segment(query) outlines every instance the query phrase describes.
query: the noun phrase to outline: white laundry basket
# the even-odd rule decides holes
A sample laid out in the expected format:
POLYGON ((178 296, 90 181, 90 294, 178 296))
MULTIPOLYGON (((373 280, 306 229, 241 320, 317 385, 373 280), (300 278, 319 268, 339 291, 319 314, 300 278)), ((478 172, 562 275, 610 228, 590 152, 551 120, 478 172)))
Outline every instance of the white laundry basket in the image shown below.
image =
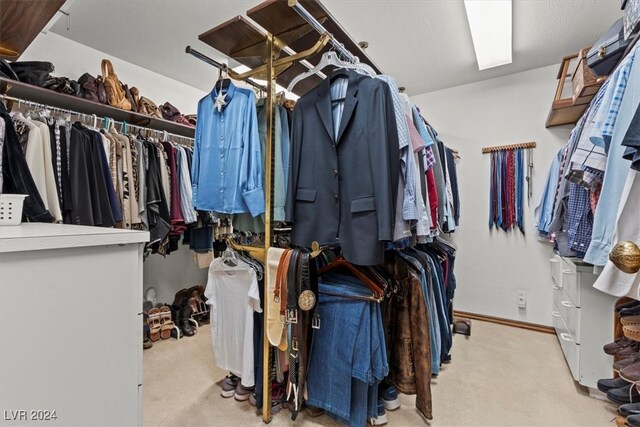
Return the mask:
POLYGON ((0 226, 9 225, 19 225, 21 222, 23 207, 23 202, 27 195, 13 194, 0 194, 0 226))

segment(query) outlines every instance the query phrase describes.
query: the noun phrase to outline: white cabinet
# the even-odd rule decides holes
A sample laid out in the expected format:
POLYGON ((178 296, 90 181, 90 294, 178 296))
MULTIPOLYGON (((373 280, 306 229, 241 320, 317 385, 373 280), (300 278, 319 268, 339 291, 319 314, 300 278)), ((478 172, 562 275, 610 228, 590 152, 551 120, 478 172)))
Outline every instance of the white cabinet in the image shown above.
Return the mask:
POLYGON ((613 330, 614 306, 616 298, 594 289, 593 285, 597 277, 593 272, 593 266, 576 259, 561 257, 555 254, 550 261, 553 293, 553 324, 562 349, 574 379, 584 386, 595 389, 599 379, 612 377, 612 358, 603 352, 602 347, 613 340, 613 330))
POLYGON ((23 224, 15 227, 0 227, 0 425, 34 425, 38 424, 72 426, 100 425, 105 426, 132 426, 141 424, 142 344, 142 243, 148 240, 148 232, 53 224, 23 224), (57 419, 50 421, 35 421, 32 416, 48 415, 32 411, 55 411, 57 419), (11 420, 24 415, 27 421, 11 420))

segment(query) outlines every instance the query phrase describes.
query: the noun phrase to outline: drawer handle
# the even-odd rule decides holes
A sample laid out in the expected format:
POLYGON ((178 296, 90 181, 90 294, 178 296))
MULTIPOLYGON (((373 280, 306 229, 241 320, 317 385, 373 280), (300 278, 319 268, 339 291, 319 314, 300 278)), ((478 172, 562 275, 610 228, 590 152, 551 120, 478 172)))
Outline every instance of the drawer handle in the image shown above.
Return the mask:
POLYGON ((562 272, 563 274, 568 275, 572 275, 573 273, 573 271, 569 270, 567 270, 563 269, 562 272))
POLYGON ((561 290, 561 287, 554 285, 551 287, 555 290, 561 290))
POLYGON ((560 317, 560 313, 557 311, 552 311, 552 316, 558 318, 560 317))
POLYGON ((561 300, 561 305, 568 308, 576 308, 576 306, 570 302, 565 300, 563 300, 562 302, 561 300))
POLYGON ((560 262, 556 259, 550 259, 549 262, 554 263, 558 263, 560 262))
POLYGON ((573 340, 570 334, 566 333, 560 333, 560 336, 562 340, 569 342, 573 342, 573 340))

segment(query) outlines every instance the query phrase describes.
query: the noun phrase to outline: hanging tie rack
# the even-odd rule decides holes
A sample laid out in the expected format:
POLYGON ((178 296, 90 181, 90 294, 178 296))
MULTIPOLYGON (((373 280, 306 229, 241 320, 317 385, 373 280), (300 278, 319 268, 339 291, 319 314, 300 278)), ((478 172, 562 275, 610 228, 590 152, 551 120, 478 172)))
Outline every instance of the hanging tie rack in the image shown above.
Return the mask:
POLYGON ((536 148, 536 142, 528 142, 524 143, 497 146, 483 147, 482 150, 482 154, 504 150, 525 149, 532 148, 536 148))

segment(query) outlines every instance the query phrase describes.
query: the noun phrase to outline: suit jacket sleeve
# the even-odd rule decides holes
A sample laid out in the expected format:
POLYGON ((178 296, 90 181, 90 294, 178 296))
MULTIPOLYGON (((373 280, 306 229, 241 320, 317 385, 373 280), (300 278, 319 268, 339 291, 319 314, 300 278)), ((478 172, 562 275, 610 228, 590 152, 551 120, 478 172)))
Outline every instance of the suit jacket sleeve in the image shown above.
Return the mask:
POLYGON ((393 241, 393 231, 395 220, 395 210, 399 176, 400 170, 398 133, 395 118, 395 112, 389 87, 381 82, 377 85, 372 102, 372 110, 370 138, 373 149, 370 152, 370 159, 371 169, 379 172, 374 177, 374 188, 375 200, 378 222, 378 241, 393 241))
POLYGON ((302 142, 303 124, 302 103, 299 101, 293 112, 289 159, 287 192, 285 204, 285 220, 288 222, 294 222, 295 210, 296 192, 298 185, 298 178, 300 167, 301 146, 302 142))

